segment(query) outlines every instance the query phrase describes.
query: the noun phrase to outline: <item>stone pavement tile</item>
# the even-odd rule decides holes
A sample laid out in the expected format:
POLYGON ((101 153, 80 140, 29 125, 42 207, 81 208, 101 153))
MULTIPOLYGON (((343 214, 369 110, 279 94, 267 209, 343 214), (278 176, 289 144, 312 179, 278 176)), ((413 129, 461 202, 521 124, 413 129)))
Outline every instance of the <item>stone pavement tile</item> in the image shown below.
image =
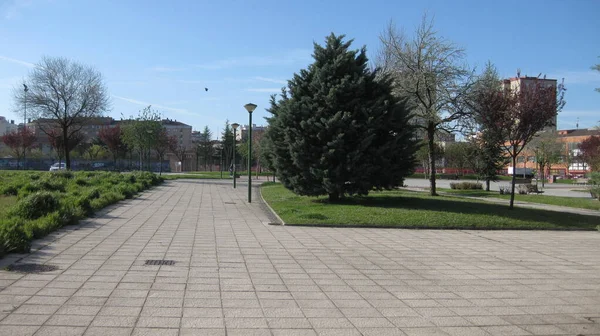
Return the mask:
MULTIPOLYGON (((182 328, 180 331, 179 336, 226 336, 226 330, 224 329, 190 329, 182 328)), ((270 335, 270 331, 269 333, 268 330, 266 335, 270 335)), ((243 335, 245 334, 241 334, 239 335, 243 335)), ((247 334, 245 335, 249 335, 251 334, 247 334)), ((261 335, 256 334, 259 336, 261 335)))
POLYGON ((38 326, 42 325, 45 321, 49 319, 51 315, 43 315, 21 314, 11 314, 4 318, 0 323, 2 325, 23 325, 38 326))
POLYGON ((469 326, 471 327, 441 327, 442 330, 450 335, 455 336, 489 336, 489 334, 483 329, 479 327, 473 326, 469 326))
POLYGON ((268 329, 227 329, 227 336, 268 336, 272 335, 270 330, 268 329))
POLYGON ((316 332, 312 329, 271 329, 272 335, 275 336, 317 336, 316 332))
POLYGON ((86 327, 77 327, 67 326, 69 327, 61 326, 44 326, 38 330, 35 335, 38 336, 79 336, 83 335, 86 330, 86 327))
POLYGON ((501 318, 496 316, 463 316, 463 317, 474 325, 479 326, 498 326, 509 325, 510 323, 504 319, 501 318))
POLYGON ((503 326, 482 326, 481 328, 490 334, 494 336, 518 336, 533 335, 525 330, 517 326, 511 325, 505 325, 503 326))
POLYGON ((0 325, 0 335, 15 336, 30 336, 34 334, 40 327, 38 326, 18 326, 4 325, 0 325))
MULTIPOLYGON (((360 330, 355 329, 316 329, 317 335, 322 336, 360 336, 364 334, 359 331, 360 330)), ((378 334, 379 335, 383 336, 384 335, 378 334)), ((401 334, 399 335, 403 335, 405 334, 401 334)), ((379 329, 381 328, 376 328, 379 329)))
POLYGON ((448 336, 449 334, 445 332, 441 329, 437 327, 420 327, 418 328, 402 328, 401 330, 408 336, 448 336))
POLYGON ((88 328, 84 335, 85 336, 130 336, 132 332, 133 328, 126 328, 104 327, 93 327, 93 326, 88 328))
POLYGON ((86 327, 91 324, 91 323, 95 316, 88 315, 55 315, 45 322, 45 325, 62 326, 77 326, 86 327))
POLYGON ((554 325, 545 324, 543 325, 522 325, 518 326, 529 332, 536 335, 563 335, 566 331, 554 325))
POLYGON ((52 314, 57 311, 60 307, 60 305, 39 305, 27 304, 23 304, 17 309, 12 312, 15 314, 35 314, 48 315, 52 314))
POLYGON ((132 333, 131 336, 177 336, 179 333, 179 329, 175 329, 155 328, 135 328, 132 333))
POLYGON ((225 325, 228 330, 233 329, 264 329, 268 328, 267 326, 267 322, 266 318, 260 317, 225 317, 225 325))
POLYGON ((37 305, 61 305, 65 303, 65 302, 69 300, 69 296, 46 296, 34 295, 29 299, 25 302, 26 304, 37 305))
POLYGON ((198 328, 202 329, 207 328, 225 328, 224 322, 224 318, 212 317, 192 317, 194 318, 183 317, 181 321, 181 328, 198 328))
POLYGON ((324 318, 317 318, 311 317, 307 319, 311 325, 316 329, 333 329, 350 328, 354 328, 354 326, 349 319, 345 318, 334 318, 332 317, 328 318, 322 317, 324 318))
POLYGON ((179 328, 181 322, 181 318, 177 317, 139 317, 139 318, 136 324, 136 328, 179 328))
POLYGON ((433 322, 429 319, 418 316, 414 317, 389 317, 388 320, 392 322, 395 326, 403 329, 406 327, 431 327, 435 326, 433 322))
POLYGON ((353 325, 359 329, 364 328, 390 328, 395 326, 386 318, 373 318, 353 317, 348 318, 353 325))
POLYGON ((92 322, 92 326, 107 327, 132 327, 135 325, 137 317, 131 316, 96 316, 92 322))
POLYGON ((555 325, 559 328, 570 334, 592 335, 596 335, 596 334, 600 335, 600 324, 596 323, 580 323, 578 324, 563 324, 555 325))
POLYGON ((101 316, 132 316, 136 317, 140 314, 141 308, 142 307, 127 307, 109 306, 105 306, 99 311, 98 315, 101 316))
POLYGON ((407 336, 404 332, 397 328, 361 328, 360 330, 363 336, 407 336))
POLYGON ((309 329, 312 327, 308 319, 304 318, 267 318, 267 321, 269 328, 276 329, 288 328, 291 329, 309 329))
POLYGON ((340 317, 344 317, 343 313, 338 309, 336 308, 302 308, 302 313, 308 318, 327 318, 340 317))
POLYGON ((473 324, 469 321, 464 318, 457 316, 437 316, 435 317, 430 317, 429 320, 433 322, 436 326, 443 327, 453 327, 468 326, 472 326, 473 324))
MULTIPOLYGON (((317 315, 321 312, 326 313, 332 310, 319 310, 313 313, 314 310, 308 309, 303 310, 299 308, 264 308, 263 310, 265 318, 266 317, 308 317, 312 315, 323 316, 325 315, 317 315)), ((340 311, 336 309, 337 315, 339 317, 343 316, 340 311)))

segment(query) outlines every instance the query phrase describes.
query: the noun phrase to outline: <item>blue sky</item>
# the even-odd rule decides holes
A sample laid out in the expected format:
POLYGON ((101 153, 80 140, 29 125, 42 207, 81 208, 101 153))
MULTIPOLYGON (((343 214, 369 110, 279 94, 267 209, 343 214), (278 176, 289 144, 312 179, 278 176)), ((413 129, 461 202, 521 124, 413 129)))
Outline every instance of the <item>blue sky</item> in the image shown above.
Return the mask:
POLYGON ((600 86, 600 73, 590 70, 590 66, 599 62, 600 0, 491 1, 327 1, 244 1, 240 0, 210 1, 157 0, 135 1, 0 0, 0 114, 11 119, 21 119, 13 113, 12 88, 18 86, 41 56, 63 56, 94 67, 103 73, 112 98, 112 110, 107 114, 116 118, 133 115, 149 104, 169 118, 184 122, 199 130, 207 124, 215 133, 222 130, 225 120, 247 124, 248 116, 242 105, 251 101, 258 105, 253 123, 263 124, 270 94, 277 92, 293 74, 310 63, 313 42, 322 43, 328 33, 345 34, 354 40, 356 49, 366 44, 369 57, 373 60, 379 47, 378 36, 390 19, 411 34, 425 12, 435 16, 435 26, 441 35, 466 49, 467 63, 480 69, 490 59, 504 77, 514 76, 518 67, 523 75, 547 74, 549 78, 565 78, 567 104, 558 117, 560 129, 574 128, 578 117, 580 128, 595 126, 600 120, 600 94, 593 89, 600 86))

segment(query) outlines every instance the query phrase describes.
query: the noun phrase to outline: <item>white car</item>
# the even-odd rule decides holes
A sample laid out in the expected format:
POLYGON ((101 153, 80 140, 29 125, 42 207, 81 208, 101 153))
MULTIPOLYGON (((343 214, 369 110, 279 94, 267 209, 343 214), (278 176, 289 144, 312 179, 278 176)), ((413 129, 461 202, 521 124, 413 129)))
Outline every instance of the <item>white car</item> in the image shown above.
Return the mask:
POLYGON ((65 163, 53 163, 55 164, 51 165, 49 171, 56 171, 65 170, 66 168, 66 167, 65 163))

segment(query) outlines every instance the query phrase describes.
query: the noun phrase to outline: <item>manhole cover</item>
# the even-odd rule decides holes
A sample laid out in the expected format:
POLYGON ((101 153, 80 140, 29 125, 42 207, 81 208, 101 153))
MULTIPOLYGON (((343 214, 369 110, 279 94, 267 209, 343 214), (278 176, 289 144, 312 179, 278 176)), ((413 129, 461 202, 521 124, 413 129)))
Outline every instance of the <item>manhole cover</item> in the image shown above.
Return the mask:
POLYGON ((146 260, 145 265, 174 265, 176 261, 172 260, 146 260))
POLYGON ((17 264, 15 265, 11 265, 7 267, 8 272, 9 271, 23 273, 37 273, 54 271, 59 269, 58 267, 54 265, 36 264, 17 264))

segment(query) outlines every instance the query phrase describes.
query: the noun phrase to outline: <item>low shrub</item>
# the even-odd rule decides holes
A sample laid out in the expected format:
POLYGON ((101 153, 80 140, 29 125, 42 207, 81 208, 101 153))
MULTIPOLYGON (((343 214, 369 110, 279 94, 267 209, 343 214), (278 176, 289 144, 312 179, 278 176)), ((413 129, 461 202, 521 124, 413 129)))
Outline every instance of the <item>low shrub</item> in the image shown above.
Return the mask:
POLYGON ((24 228, 26 235, 34 239, 42 238, 48 234, 63 226, 63 223, 61 215, 57 210, 44 217, 39 218, 35 220, 29 221, 25 223, 24 228))
POLYGON ((85 186, 89 185, 88 181, 86 179, 79 177, 75 179, 74 182, 77 186, 85 186))
POLYGON ((7 186, 3 186, 0 190, 0 194, 4 195, 5 196, 17 196, 18 194, 19 189, 14 185, 5 185, 7 186))
POLYGON ((11 216, 20 217, 26 219, 36 219, 59 209, 60 202, 59 197, 54 193, 42 191, 30 195, 19 201, 11 211, 11 216))
POLYGON ((450 183, 450 185, 451 189, 464 190, 482 190, 483 188, 481 183, 469 182, 460 182, 458 183, 450 183))
POLYGON ((60 171, 58 171, 52 172, 53 176, 56 177, 64 178, 69 179, 73 178, 74 175, 73 172, 64 170, 60 171))
POLYGON ((25 220, 21 218, 8 218, 4 219, 0 219, 0 256, 10 252, 27 253, 30 249, 30 241, 31 237, 27 235, 24 229, 25 220))

